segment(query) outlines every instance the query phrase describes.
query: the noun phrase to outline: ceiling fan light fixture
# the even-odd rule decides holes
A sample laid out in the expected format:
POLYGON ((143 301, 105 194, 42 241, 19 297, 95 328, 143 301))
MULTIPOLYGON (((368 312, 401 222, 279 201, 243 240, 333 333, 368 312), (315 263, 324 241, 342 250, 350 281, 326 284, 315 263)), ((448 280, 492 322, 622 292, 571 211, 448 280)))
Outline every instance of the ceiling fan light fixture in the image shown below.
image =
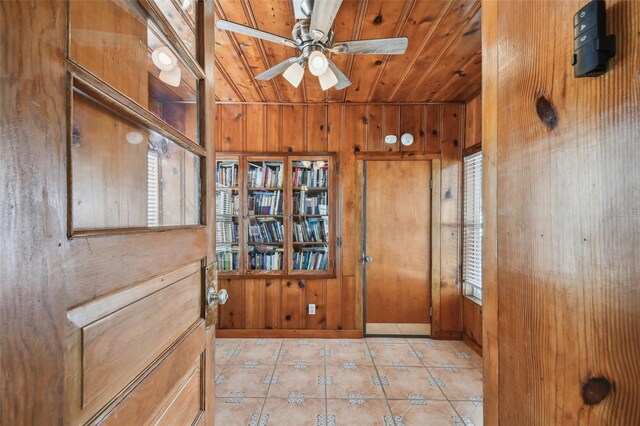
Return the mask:
POLYGON ((159 79, 167 85, 175 87, 179 87, 181 82, 181 67, 177 66, 169 71, 161 71, 159 75, 159 79))
POLYGON ((308 58, 308 64, 310 72, 315 76, 321 76, 327 71, 328 67, 328 61, 326 57, 322 52, 318 51, 312 51, 308 58))
POLYGON ((327 69, 326 72, 319 76, 318 77, 322 90, 325 91, 334 86, 338 83, 338 79, 334 72, 330 69, 327 69))
POLYGON ((295 62, 284 71, 283 76, 290 84, 296 88, 300 85, 304 75, 304 68, 297 62, 295 62))
POLYGON ((173 52, 166 46, 162 46, 152 51, 152 61, 156 67, 162 71, 170 71, 174 69, 177 65, 177 58, 173 52))

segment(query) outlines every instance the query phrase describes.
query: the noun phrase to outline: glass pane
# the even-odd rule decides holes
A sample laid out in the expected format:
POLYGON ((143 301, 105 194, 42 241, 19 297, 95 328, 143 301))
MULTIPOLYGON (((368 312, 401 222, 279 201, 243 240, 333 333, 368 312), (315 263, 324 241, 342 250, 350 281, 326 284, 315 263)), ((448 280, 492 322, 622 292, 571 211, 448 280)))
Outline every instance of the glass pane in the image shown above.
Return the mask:
POLYGON ((167 19, 194 58, 197 58, 196 53, 195 14, 195 0, 153 0, 167 19), (177 7, 176 2, 180 4, 180 8, 177 7))
POLYGON ((104 81, 159 117, 194 141, 198 141, 197 134, 197 111, 198 81, 168 44, 144 12, 132 2, 116 0, 93 1, 75 0, 70 2, 70 46, 69 55, 71 59, 104 81))
POLYGON ((200 224, 200 158, 164 137, 121 116, 79 91, 73 91, 73 137, 71 146, 72 176, 72 213, 74 230, 94 230, 120 228, 189 225, 200 224))
POLYGON ((293 263, 292 270, 328 270, 329 264, 329 219, 328 215, 329 199, 328 159, 320 159, 292 161, 293 208, 292 233, 293 246, 292 259, 293 263))
POLYGON ((240 205, 238 175, 238 160, 218 160, 216 168, 216 251, 219 271, 238 271, 240 266, 239 253, 240 205))
POLYGON ((284 194, 283 190, 284 178, 284 161, 256 161, 248 160, 248 189, 247 193, 248 227, 248 248, 247 269, 252 270, 283 270, 284 266, 284 194))

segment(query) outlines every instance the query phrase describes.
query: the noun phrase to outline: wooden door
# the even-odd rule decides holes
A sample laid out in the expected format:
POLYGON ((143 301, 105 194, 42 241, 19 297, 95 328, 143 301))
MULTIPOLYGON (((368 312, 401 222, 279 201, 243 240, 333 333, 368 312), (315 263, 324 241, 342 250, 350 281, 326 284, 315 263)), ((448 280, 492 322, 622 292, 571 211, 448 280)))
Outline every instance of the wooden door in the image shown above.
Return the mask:
POLYGON ((366 263, 365 278, 365 322, 370 323, 430 323, 429 309, 430 299, 431 193, 430 189, 431 161, 366 161, 365 220, 365 255, 372 258, 371 263, 366 263))
POLYGON ((215 304, 208 305, 205 295, 216 285, 213 192, 213 51, 213 2, 192 2, 198 10, 180 11, 181 20, 196 20, 202 45, 196 55, 155 2, 81 1, 40 1, 36 7, 26 2, 3 2, 0 6, 0 37, 9 60, 1 62, 2 97, 1 231, 1 347, 0 424, 213 424, 215 304), (181 80, 177 90, 165 85, 151 61, 155 42, 167 46, 180 62, 181 80), (25 38, 23 28, 30 28, 32 36, 25 38))

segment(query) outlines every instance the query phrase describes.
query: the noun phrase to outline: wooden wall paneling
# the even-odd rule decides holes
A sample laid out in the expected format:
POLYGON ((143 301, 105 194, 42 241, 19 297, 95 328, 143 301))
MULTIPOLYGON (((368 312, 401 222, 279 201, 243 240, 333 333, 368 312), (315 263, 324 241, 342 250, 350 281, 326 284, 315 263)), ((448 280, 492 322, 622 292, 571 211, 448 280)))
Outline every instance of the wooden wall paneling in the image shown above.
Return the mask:
MULTIPOLYGON (((273 80, 256 80, 255 76, 265 71, 269 68, 268 64, 262 54, 261 47, 261 41, 253 37, 246 36, 236 33, 231 34, 227 33, 232 41, 234 46, 239 53, 244 67, 251 76, 254 85, 263 100, 278 100, 278 95, 273 80)), ((242 3, 237 0, 216 0, 219 10, 226 20, 252 27, 253 24, 245 13, 242 3)))
POLYGON ((244 131, 245 127, 244 105, 238 104, 222 104, 218 106, 218 116, 220 144, 218 152, 235 152, 244 150, 246 140, 244 131))
POLYGON ((442 119, 441 142, 442 149, 441 160, 441 198, 440 279, 439 299, 440 307, 440 316, 439 320, 440 332, 443 336, 448 335, 452 337, 460 338, 461 324, 460 304, 461 290, 461 273, 460 252, 461 248, 460 231, 460 206, 462 138, 462 118, 463 108, 459 105, 442 105, 442 119))
POLYGON ((281 106, 277 105, 265 105, 266 121, 266 149, 270 152, 277 152, 282 149, 281 126, 282 122, 281 115, 281 106))
MULTIPOLYGON (((384 105, 382 108, 382 120, 381 139, 378 143, 382 144, 380 151, 395 152, 400 150, 399 144, 400 132, 400 107, 396 105, 384 105), (388 144, 384 143, 384 137, 388 135, 395 135, 397 138, 397 142, 393 144, 388 144)), ((368 145, 368 151, 376 151, 371 149, 373 144, 368 145)), ((375 129, 371 129, 375 133, 375 129)))
POLYGON ((264 301, 265 305, 264 314, 265 315, 264 324, 264 329, 277 329, 281 326, 280 322, 281 302, 280 296, 281 284, 281 280, 275 279, 264 279, 265 295, 264 301))
POLYGON ((431 41, 440 22, 453 3, 445 1, 418 1, 414 4, 402 34, 410 40, 405 55, 398 55, 390 56, 389 61, 382 65, 384 69, 377 85, 370 99, 372 101, 388 101, 403 82, 404 78, 411 68, 421 52, 431 41))
POLYGON ((408 101, 413 90, 419 83, 422 84, 422 76, 437 66, 439 58, 447 52, 447 48, 453 43, 460 29, 477 11, 479 7, 479 1, 475 0, 457 0, 449 3, 445 15, 440 18, 429 41, 414 59, 413 63, 402 76, 402 84, 396 85, 393 92, 385 98, 391 101, 403 102, 408 101))
POLYGON ((440 134, 441 130, 441 121, 442 109, 441 105, 426 105, 423 112, 424 116, 423 117, 425 136, 425 151, 430 152, 440 152, 441 148, 440 134))
POLYGON ((282 131, 281 135, 282 141, 282 146, 285 151, 294 152, 304 152, 306 148, 307 124, 306 117, 307 109, 296 105, 284 105, 282 108, 282 131))
MULTIPOLYGON (((498 305, 499 421, 509 424, 521 422, 595 424, 634 424, 640 416, 640 372, 635 354, 640 350, 640 318, 636 308, 640 301, 640 293, 635 285, 640 274, 638 258, 639 236, 637 214, 640 151, 638 144, 640 107, 638 102, 639 40, 636 29, 640 20, 640 3, 621 1, 607 1, 607 31, 618 35, 618 52, 607 74, 599 78, 575 79, 569 62, 564 60, 571 52, 572 27, 559 25, 581 5, 569 1, 535 4, 497 3, 497 65, 487 70, 489 83, 497 85, 497 187, 497 301, 498 305), (535 63, 533 69, 522 64, 535 63)), ((487 105, 493 94, 485 92, 485 113, 491 113, 487 105)))
MULTIPOLYGON (((404 24, 406 18, 405 9, 408 9, 408 2, 376 0, 371 0, 366 3, 366 8, 364 13, 362 30, 360 34, 360 39, 371 39, 392 37, 397 27, 404 24)), ((345 90, 347 99, 352 102, 366 102, 377 78, 379 69, 386 60, 387 55, 355 55, 353 59, 351 74, 353 84, 345 90)))
POLYGON ((431 306, 431 336, 436 338, 440 335, 441 327, 441 284, 441 228, 441 215, 442 211, 441 204, 441 172, 442 168, 440 159, 434 159, 432 162, 432 181, 431 202, 432 206, 431 225, 431 306))
POLYGON ((423 151, 424 147, 425 133, 423 119, 423 105, 402 105, 400 108, 400 129, 398 138, 398 142, 400 151, 423 151), (400 136, 405 133, 409 133, 413 136, 414 140, 413 144, 409 146, 402 145, 400 141, 400 136))
POLYGON ((328 150, 327 118, 327 107, 324 105, 310 105, 306 107, 307 111, 307 122, 306 126, 307 134, 307 141, 306 150, 310 152, 324 152, 328 150))
POLYGON ((478 46, 481 45, 481 35, 480 26, 481 20, 480 3, 477 2, 471 13, 470 19, 457 27, 452 33, 451 42, 438 56, 435 64, 428 71, 423 73, 421 77, 416 83, 413 90, 408 99, 413 101, 420 100, 433 100, 438 92, 449 85, 452 78, 459 79, 457 76, 468 63, 473 60, 478 53, 478 46))
POLYGON ((306 279, 304 282, 304 301, 303 305, 304 319, 304 329, 322 329, 326 328, 326 294, 325 290, 326 286, 326 279, 306 279), (308 315, 308 304, 316 304, 316 315, 308 315))
POLYGON ((475 351, 482 356, 482 335, 483 331, 482 322, 482 306, 466 297, 462 297, 463 339, 474 351, 475 351))
MULTIPOLYGON (((356 39, 361 26, 358 22, 358 14, 362 12, 360 10, 365 4, 365 2, 351 1, 342 2, 340 9, 333 26, 335 41, 344 41, 356 39)), ((349 68, 352 58, 348 55, 331 55, 331 59, 346 76, 350 77, 349 68)), ((346 93, 345 90, 328 89, 327 94, 327 100, 331 102, 342 102, 346 93)))
POLYGON ((482 48, 484 55, 482 66, 482 90, 481 99, 483 172, 482 178, 483 221, 482 262, 483 300, 483 386, 484 406, 483 419, 485 424, 498 424, 499 408, 499 399, 498 384, 499 380, 498 341, 498 292, 497 269, 497 195, 499 190, 497 178, 498 110, 498 0, 483 1, 482 29, 482 48))
MULTIPOLYGON (((248 0, 247 4, 251 10, 259 29, 289 38, 295 22, 291 3, 286 1, 267 2, 263 0, 248 0)), ((274 79, 280 99, 269 99, 273 101, 303 102, 303 85, 299 86, 297 89, 292 86, 282 77, 278 77, 274 79)), ((297 51, 291 48, 274 43, 268 42, 263 42, 264 47, 270 67, 275 65, 295 55, 297 51)))
POLYGON ((259 151, 266 150, 266 136, 265 132, 266 120, 266 111, 265 106, 258 104, 246 104, 244 113, 246 117, 251 117, 250 121, 247 119, 244 120, 246 140, 245 145, 247 151, 259 151))
POLYGON ((368 105, 366 116, 367 124, 367 139, 363 151, 385 151, 383 131, 383 114, 384 106, 380 105, 368 105))
POLYGON ((465 104, 465 141, 464 148, 467 149, 481 143, 482 137, 482 96, 478 95, 469 102, 465 104))
POLYGON ((280 322, 282 329, 302 329, 304 320, 302 315, 303 311, 304 295, 303 287, 299 285, 304 282, 301 280, 289 279, 291 280, 281 280, 281 299, 280 322))
POLYGON ((259 329, 266 328, 266 310, 267 306, 266 301, 266 284, 265 280, 259 279, 245 279, 245 300, 243 301, 244 311, 244 326, 248 329, 259 329))
MULTIPOLYGON (((326 316, 327 320, 326 327, 333 330, 342 329, 342 258, 344 254, 344 250, 341 245, 337 245, 337 250, 335 258, 336 278, 327 280, 326 295, 326 316)), ((332 152, 336 152, 336 162, 339 167, 336 174, 339 177, 342 173, 342 147, 344 108, 342 105, 329 105, 327 108, 327 137, 328 151, 332 152)), ((336 236, 342 238, 342 207, 343 193, 341 181, 335 189, 336 211, 336 236)))
POLYGON ((219 288, 227 290, 229 297, 227 303, 219 307, 219 318, 218 327, 223 328, 238 329, 245 328, 244 315, 245 317, 245 280, 239 279, 234 280, 230 279, 219 279, 219 288))

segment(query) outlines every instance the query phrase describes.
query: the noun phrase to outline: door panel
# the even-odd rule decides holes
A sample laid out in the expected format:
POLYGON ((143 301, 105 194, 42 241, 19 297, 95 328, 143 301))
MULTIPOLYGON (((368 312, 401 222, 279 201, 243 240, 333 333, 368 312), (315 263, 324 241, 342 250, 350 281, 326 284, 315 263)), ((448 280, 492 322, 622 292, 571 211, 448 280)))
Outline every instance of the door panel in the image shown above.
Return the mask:
POLYGON ((373 261, 366 264, 366 323, 430 323, 429 309, 430 303, 430 259, 431 197, 429 187, 431 175, 431 163, 427 161, 366 161, 366 255, 372 257, 373 261))

